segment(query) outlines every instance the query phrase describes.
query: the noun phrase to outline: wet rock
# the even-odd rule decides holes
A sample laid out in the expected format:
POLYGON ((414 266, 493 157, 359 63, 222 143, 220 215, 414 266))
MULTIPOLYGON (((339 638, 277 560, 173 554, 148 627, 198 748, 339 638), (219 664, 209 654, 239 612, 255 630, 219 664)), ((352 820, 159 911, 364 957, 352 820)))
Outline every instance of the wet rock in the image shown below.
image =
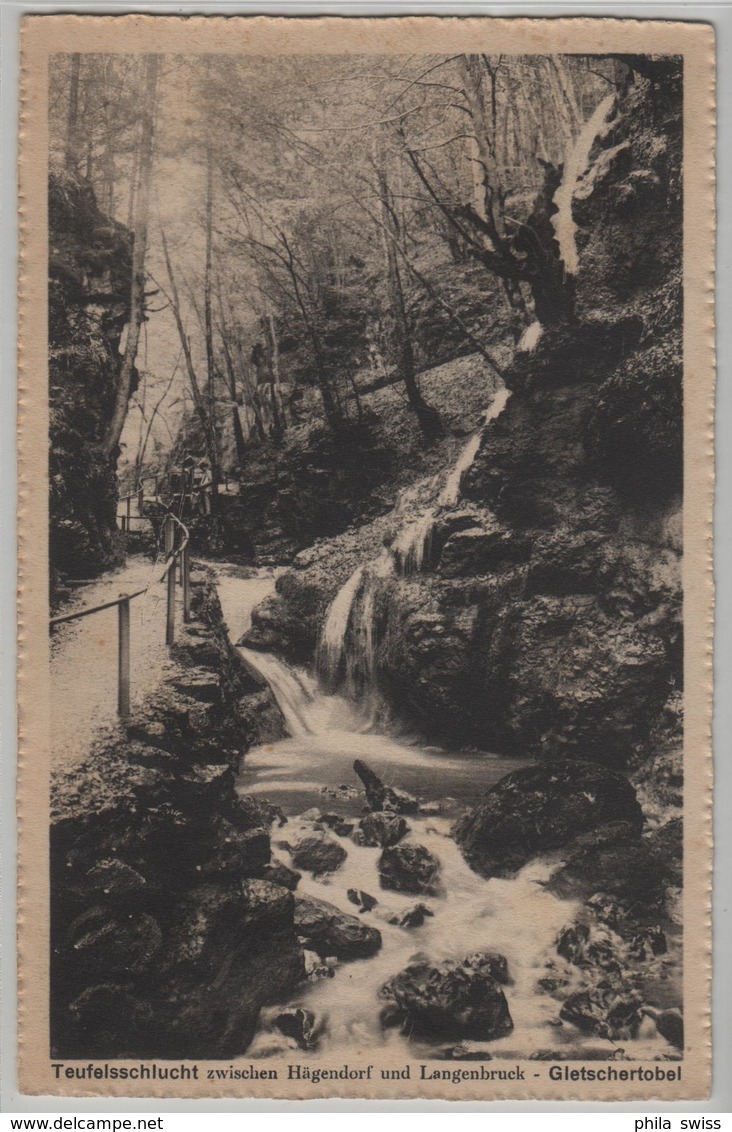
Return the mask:
POLYGON ((598 921, 605 924, 613 930, 618 930, 628 918, 628 909, 615 898, 604 892, 596 892, 586 902, 586 906, 598 921))
POLYGON ((267 828, 276 821, 281 827, 287 823, 287 819, 281 808, 270 803, 265 799, 250 795, 236 794, 228 811, 228 816, 239 828, 248 829, 259 827, 267 828))
POLYGON ((112 912, 100 906, 95 906, 76 918, 70 926, 67 935, 67 946, 86 971, 98 971, 108 975, 134 976, 146 969, 160 950, 163 938, 160 926, 155 918, 144 912, 112 912))
POLYGON ((462 963, 468 970, 477 970, 488 973, 497 983, 509 985, 513 982, 509 976, 507 960, 501 953, 490 951, 482 951, 469 954, 462 963))
POLYGON ((552 875, 548 885, 551 891, 563 898, 587 897, 601 886, 609 895, 630 902, 656 903, 663 895, 663 886, 667 875, 663 860, 645 840, 638 837, 632 825, 623 821, 609 823, 579 837, 570 845, 565 864, 552 875))
POLYGON ((381 948, 381 933, 357 918, 341 911, 327 902, 311 898, 296 898, 294 916, 295 929, 304 946, 324 957, 333 956, 345 960, 368 958, 381 948))
POLYGON ((557 953, 568 962, 581 968, 595 968, 605 973, 619 974, 624 966, 621 942, 618 937, 614 937, 604 928, 591 927, 587 923, 579 922, 562 929, 557 939, 556 946, 557 953))
POLYGON ((472 956, 462 962, 447 960, 436 965, 424 960, 413 963, 382 987, 380 997, 388 1004, 381 1023, 390 1026, 399 1025, 404 1033, 437 1041, 456 1039, 492 1040, 504 1036, 514 1028, 504 994, 493 974, 495 964, 491 958, 482 963, 479 956, 472 956))
POLYGON ((595 987, 570 995, 561 1008, 560 1019, 571 1023, 584 1033, 593 1033, 611 1040, 626 1040, 636 1037, 641 1020, 641 1002, 635 994, 624 987, 617 987, 610 981, 603 981, 595 987))
POLYGON ((312 1011, 302 1006, 294 1006, 286 1009, 275 1018, 274 1023, 275 1027, 286 1036, 294 1039, 300 1049, 309 1050, 316 1048, 325 1027, 324 1019, 318 1020, 312 1011))
POLYGON ((483 1044, 462 1042, 457 1045, 449 1045, 434 1051, 434 1056, 447 1060, 480 1061, 489 1061, 493 1059, 492 1053, 483 1044))
POLYGON ((326 813, 321 815, 318 824, 332 829, 335 834, 342 837, 350 836, 354 830, 355 822, 337 814, 331 813, 326 813))
POLYGON ((263 829, 239 830, 224 818, 219 818, 215 825, 215 838, 213 850, 207 860, 195 870, 203 877, 213 877, 229 874, 252 877, 260 874, 261 870, 269 864, 271 852, 269 831, 263 829))
POLYGON ((561 930, 556 942, 556 952, 570 963, 578 964, 584 956, 585 948, 589 938, 589 927, 585 924, 579 924, 566 927, 561 930))
POLYGON ((316 952, 305 949, 303 952, 305 969, 305 976, 308 981, 315 982, 324 978, 333 977, 335 973, 335 965, 337 961, 334 956, 331 959, 330 964, 322 959, 316 952))
POLYGON ((121 1050, 132 1048, 140 1051, 140 1056, 145 1056, 144 1051, 155 1049, 155 1042, 159 1040, 154 1009, 146 996, 136 993, 132 985, 107 982, 86 987, 68 1006, 68 1030, 66 1040, 72 1050, 78 1050, 77 1056, 93 1056, 88 1054, 90 1035, 93 1035, 94 1057, 119 1057, 121 1050))
POLYGON ((422 845, 403 844, 384 849, 379 859, 378 868, 382 888, 414 894, 436 895, 438 890, 438 876, 440 868, 438 860, 422 845))
POLYGON ((147 881, 142 874, 117 858, 108 858, 101 861, 87 872, 87 879, 90 893, 96 893, 113 898, 125 899, 140 893, 146 889, 147 881))
POLYGON ((679 1050, 684 1050, 684 1025, 682 1012, 676 1008, 661 1010, 645 1005, 642 1010, 643 1014, 654 1020, 658 1033, 679 1050))
POLYGON ((434 916, 434 912, 425 904, 419 903, 401 912, 388 917, 388 922, 397 926, 409 929, 413 928, 420 927, 424 924, 425 918, 434 916))
POLYGON ((278 860, 264 866, 261 873, 262 879, 292 891, 296 890, 302 875, 278 860))
POLYGON ((666 935, 660 925, 646 926, 633 934, 629 941, 628 947, 630 956, 641 961, 645 961, 667 953, 668 947, 666 935))
POLYGON ((569 978, 556 974, 542 976, 538 979, 537 984, 540 988, 550 994, 555 995, 555 993, 569 985, 569 978))
POLYGON ((683 823, 681 818, 674 818, 653 830, 644 836, 644 842, 663 862, 670 880, 674 883, 681 883, 683 878, 683 823))
POLYGON ((410 831, 410 827, 403 816, 388 812, 378 811, 368 814, 360 820, 358 829, 353 833, 353 841, 360 846, 377 847, 383 848, 395 845, 410 831))
POLYGON ((378 904, 378 900, 369 894, 361 890, 350 888, 347 892, 347 897, 350 902, 358 907, 361 913, 371 911, 378 904))
POLYGON ((334 839, 324 834, 318 834, 300 840, 293 848, 291 854, 293 863, 296 868, 310 871, 316 876, 332 872, 338 869, 347 856, 345 849, 334 839))
POLYGON ((176 919, 171 947, 169 951, 171 963, 195 963, 208 962, 227 950, 238 951, 247 950, 251 940, 259 934, 264 947, 271 936, 293 925, 294 897, 288 890, 263 880, 248 879, 240 882, 229 880, 218 884, 210 883, 189 891, 181 902, 176 919))
POLYGON ((475 526, 450 533, 442 549, 438 570, 443 577, 456 578, 465 575, 478 575, 494 569, 498 564, 515 558, 520 549, 521 541, 515 532, 494 520, 492 524, 486 517, 483 527, 475 526))
POLYGON ((594 763, 565 759, 524 768, 507 775, 492 787, 477 806, 465 814, 455 825, 453 835, 470 866, 485 877, 510 875, 539 853, 567 845, 580 834, 611 821, 622 820, 636 833, 640 833, 643 817, 633 788, 623 775, 594 763))
POLYGON ((419 812, 419 804, 413 796, 404 791, 387 785, 362 761, 358 759, 354 761, 354 770, 363 783, 366 792, 367 806, 370 811, 389 811, 400 814, 415 814, 419 812))

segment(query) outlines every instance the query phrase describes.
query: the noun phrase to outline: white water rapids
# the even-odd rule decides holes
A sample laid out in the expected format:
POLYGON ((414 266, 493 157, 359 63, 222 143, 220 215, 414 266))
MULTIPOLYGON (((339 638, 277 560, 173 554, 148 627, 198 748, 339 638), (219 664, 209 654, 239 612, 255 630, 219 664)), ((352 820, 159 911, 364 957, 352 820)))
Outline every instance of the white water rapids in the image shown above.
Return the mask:
MULTIPOLYGON (((354 758, 362 758, 380 777, 415 794, 423 802, 440 802, 439 815, 408 817, 411 831, 404 840, 423 845, 440 861, 440 892, 435 897, 412 897, 380 888, 377 863, 381 850, 356 846, 350 837, 332 834, 348 855, 336 872, 318 879, 304 871, 296 894, 326 900, 351 916, 359 913, 346 895, 350 888, 370 893, 379 903, 359 918, 382 933, 382 948, 372 958, 339 964, 334 977, 306 983, 293 1001, 263 1011, 259 1032, 248 1052, 249 1057, 266 1057, 293 1050, 293 1042, 272 1025, 283 1005, 302 1005, 312 1010, 325 1029, 317 1049, 307 1055, 313 1059, 351 1056, 385 1044, 402 1056, 431 1053, 395 1030, 381 1030, 379 989, 419 954, 437 962, 449 958, 462 959, 473 951, 496 950, 507 956, 512 984, 504 989, 515 1027, 510 1035, 489 1043, 461 1043, 494 1058, 523 1058, 537 1051, 572 1049, 579 1056, 611 1056, 615 1047, 607 1040, 583 1037, 572 1026, 557 1027, 558 1003, 536 989, 548 961, 565 969, 554 948, 558 931, 573 918, 574 904, 557 900, 544 886, 553 866, 544 860, 530 863, 515 878, 483 880, 469 869, 449 833, 454 818, 496 781, 528 760, 505 759, 478 752, 450 752, 421 746, 371 731, 368 716, 344 697, 323 692, 309 674, 291 668, 272 655, 241 647, 242 659, 268 681, 286 722, 290 737, 248 752, 238 782, 243 793, 263 795, 285 811, 287 824, 273 831, 273 848, 284 864, 291 861, 282 841, 292 844, 315 831, 313 819, 304 816, 312 806, 357 822, 364 801, 353 768, 354 758), (388 923, 388 916, 418 904, 428 904, 434 915, 410 930, 388 923)), ((243 578, 237 567, 220 568, 218 590, 231 641, 235 643, 250 626, 252 609, 274 590, 275 574, 265 569, 243 578)), ((650 1024, 632 1044, 634 1056, 658 1056, 659 1044, 668 1049, 650 1024)))

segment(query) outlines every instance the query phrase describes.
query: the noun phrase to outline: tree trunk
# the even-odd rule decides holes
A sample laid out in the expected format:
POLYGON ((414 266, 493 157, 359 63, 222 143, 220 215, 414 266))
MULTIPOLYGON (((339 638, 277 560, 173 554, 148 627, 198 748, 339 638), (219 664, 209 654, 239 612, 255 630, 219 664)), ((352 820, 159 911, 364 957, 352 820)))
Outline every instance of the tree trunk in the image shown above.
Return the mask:
POLYGON ((206 184, 206 236, 204 298, 204 327, 207 369, 207 401, 211 440, 210 456, 212 483, 212 508, 216 507, 220 474, 220 462, 216 414, 216 397, 215 382, 216 368, 213 337, 212 293, 213 218, 214 175, 213 154, 210 147, 207 151, 206 184))
POLYGON ((154 140, 154 125, 159 64, 159 55, 147 55, 146 62, 145 101, 140 146, 140 181, 136 204, 132 256, 132 272, 130 298, 130 312, 124 356, 118 381, 114 411, 102 444, 103 453, 109 457, 117 449, 126 418, 135 372, 135 366, 141 329, 145 316, 145 260, 147 245, 150 194, 152 175, 154 140))
POLYGON ((115 205, 115 185, 116 173, 114 149, 114 135, 113 131, 114 119, 113 109, 114 57, 110 56, 106 59, 104 75, 105 83, 104 136, 104 148, 102 158, 103 184, 103 208, 110 217, 114 217, 115 205))
POLYGON ((327 375, 323 349, 316 321, 303 296, 301 282, 292 249, 284 233, 280 231, 279 238, 287 256, 286 264, 292 281, 295 297, 313 348, 316 367, 316 378, 321 394, 326 421, 333 429, 341 425, 342 417, 338 407, 327 375))
POLYGON ((474 184, 474 193, 478 198, 476 210, 491 231, 489 236, 493 249, 499 250, 505 237, 502 210, 496 205, 500 203, 501 189, 501 178, 495 156, 495 136, 491 137, 479 79, 472 68, 478 63, 476 57, 460 55, 458 59, 458 68, 472 124, 479 169, 479 181, 482 191, 474 184))
POLYGON ((221 293, 220 278, 217 285, 217 294, 221 324, 220 331, 230 395, 232 412, 232 424, 237 456, 237 462, 240 469, 242 468, 246 458, 246 444, 239 414, 236 377, 234 364, 228 340, 228 334, 221 293))
POLYGON ((416 380, 412 341, 407 317, 398 259, 395 245, 399 238, 396 219, 390 202, 388 180, 384 163, 380 155, 377 161, 377 172, 387 266, 387 277, 389 298, 394 324, 394 350, 398 375, 404 384, 409 402, 415 412, 421 429, 426 439, 432 441, 443 435, 444 431, 438 412, 424 401, 416 380))
POLYGON ((78 52, 71 55, 70 81, 65 150, 65 166, 71 172, 76 173, 78 168, 79 150, 79 94, 81 63, 81 56, 78 52))

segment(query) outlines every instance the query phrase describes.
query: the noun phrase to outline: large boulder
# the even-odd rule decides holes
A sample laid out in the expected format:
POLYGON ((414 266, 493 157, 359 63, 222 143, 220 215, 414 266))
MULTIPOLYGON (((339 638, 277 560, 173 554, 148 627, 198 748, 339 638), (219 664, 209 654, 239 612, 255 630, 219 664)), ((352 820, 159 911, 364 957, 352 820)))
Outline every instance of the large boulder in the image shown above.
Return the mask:
POLYGON ((160 998, 159 1017, 166 1029, 166 1054, 171 1057, 195 1057, 195 1049, 204 1049, 210 1058, 230 1058, 244 1052, 255 1033, 261 1006, 286 1000, 305 977, 304 957, 293 924, 294 898, 290 891, 262 880, 248 879, 207 885, 189 893, 178 908, 167 959, 157 986, 160 998))
POLYGON ((421 960, 411 964, 382 987, 379 995, 387 1004, 381 1016, 384 1026, 400 1026, 405 1033, 435 1041, 455 1039, 490 1040, 502 1037, 514 1028, 506 999, 499 983, 507 980, 506 959, 493 953, 479 953, 466 957, 463 961, 449 960, 436 964, 421 960))
POLYGON ((359 828, 354 832, 353 837, 354 842, 361 846, 385 848, 397 844, 410 831, 410 827, 403 816, 388 812, 377 812, 365 815, 359 823, 359 828))
POLYGON ((153 916, 143 912, 112 912, 100 906, 93 906, 72 922, 67 934, 66 945, 70 954, 82 970, 108 975, 133 977, 149 966, 161 948, 162 934, 159 923, 153 916))
POLYGON ((381 947, 381 935, 379 931, 365 924, 362 920, 341 911, 330 903, 312 898, 296 898, 294 918, 296 932, 304 947, 324 957, 334 956, 346 960, 367 958, 375 954, 381 947))
POLYGON ((440 863, 423 845, 401 844, 384 849, 379 859, 378 868, 382 888, 418 895, 437 895, 440 863))
POLYGON ((301 869, 312 872, 316 876, 332 872, 338 869, 347 856, 345 849, 334 839, 324 834, 316 834, 309 837, 304 838, 295 845, 291 852, 292 862, 296 869, 301 869))
POLYGON ((609 980, 604 980, 594 987, 570 995, 565 1001, 560 1012, 560 1019, 571 1023, 584 1033, 591 1033, 613 1041, 633 1039, 637 1034, 642 1018, 640 997, 622 984, 609 980))
POLYGON ((664 885, 672 876, 660 853, 649 841, 638 836, 636 829, 629 822, 612 822, 579 836, 571 845, 565 863, 551 876, 549 888, 562 898, 588 897, 600 890, 632 906, 639 904, 646 906, 655 902, 663 895, 664 885))
POLYGON ((364 784, 368 809, 373 812, 384 811, 400 814, 416 814, 419 810, 419 804, 416 798, 404 791, 386 784, 362 761, 358 759, 354 761, 354 770, 364 784))
POLYGON ((598 764, 571 759, 565 759, 529 767, 510 773, 493 786, 478 805, 460 818, 453 830, 454 837, 471 867, 485 877, 511 875, 539 853, 560 848, 570 843, 579 835, 609 822, 622 821, 636 835, 642 828, 643 816, 633 788, 624 776, 598 764))

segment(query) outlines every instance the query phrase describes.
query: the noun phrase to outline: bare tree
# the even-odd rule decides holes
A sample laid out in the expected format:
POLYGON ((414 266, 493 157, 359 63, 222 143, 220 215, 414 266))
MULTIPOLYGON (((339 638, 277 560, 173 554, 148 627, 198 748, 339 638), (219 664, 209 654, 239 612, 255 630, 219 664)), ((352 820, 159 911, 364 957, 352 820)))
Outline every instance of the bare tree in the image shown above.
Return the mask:
POLYGON ((134 374, 141 328, 145 317, 145 262, 147 247, 154 145, 154 136, 159 57, 155 54, 146 56, 145 73, 145 98, 141 132, 139 164, 140 171, 134 225, 130 298, 130 311, 124 355, 116 390, 115 405, 108 429, 102 443, 102 452, 110 457, 118 445, 127 415, 134 374))
POLYGON ((376 173, 378 181, 384 239, 389 297, 394 326, 394 349, 397 372, 404 384, 409 402, 415 413, 421 429, 426 439, 433 440, 445 433, 438 412, 424 400, 416 380, 412 340, 406 310, 398 257, 396 247, 400 237, 399 222, 390 197, 385 158, 382 151, 376 151, 376 173))

